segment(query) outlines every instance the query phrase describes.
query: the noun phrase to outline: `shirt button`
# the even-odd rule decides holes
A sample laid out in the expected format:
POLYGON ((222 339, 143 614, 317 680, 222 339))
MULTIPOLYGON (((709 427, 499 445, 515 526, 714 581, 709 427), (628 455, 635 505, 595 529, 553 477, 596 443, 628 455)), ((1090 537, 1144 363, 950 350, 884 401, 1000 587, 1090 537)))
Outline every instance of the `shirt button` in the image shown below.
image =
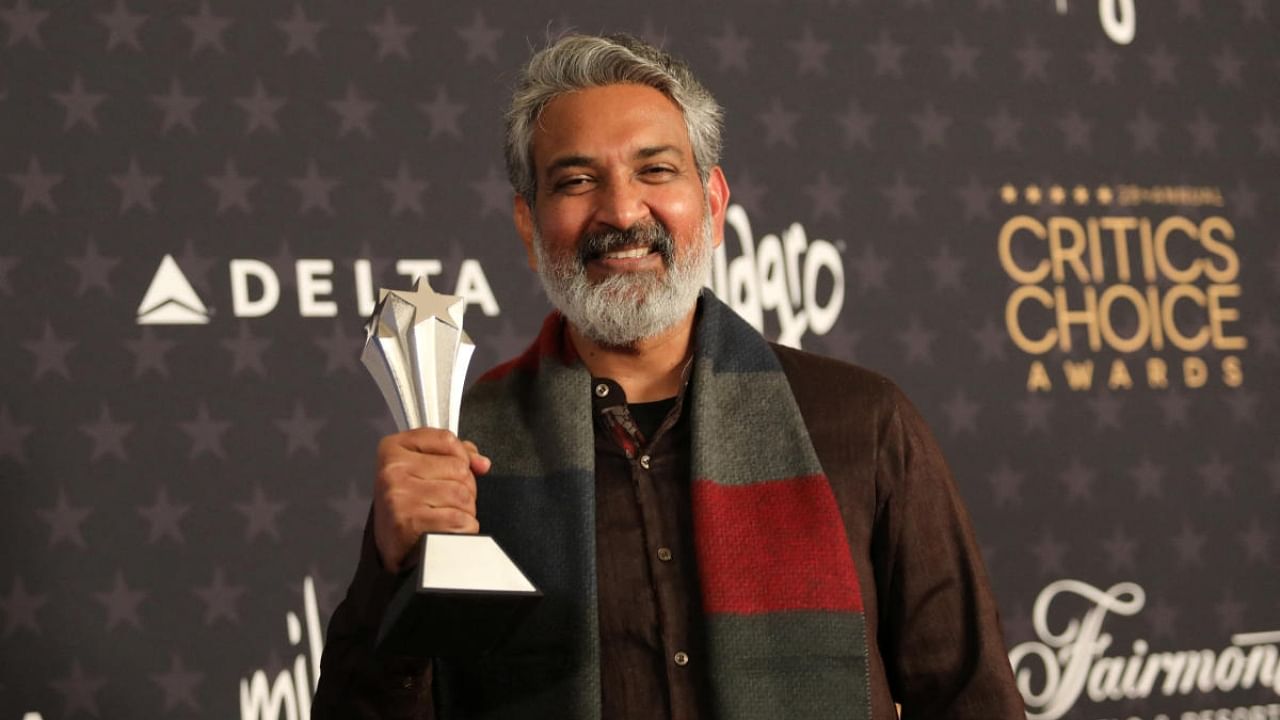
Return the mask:
POLYGON ((657 555, 658 559, 664 562, 668 562, 672 560, 673 555, 670 549, 665 547, 660 547, 657 551, 657 555))
POLYGON ((646 454, 640 457, 640 465, 646 470, 650 469, 650 456, 646 454))
POLYGON ((689 661, 688 655, 682 651, 678 651, 673 655, 673 660, 676 665, 682 667, 687 665, 689 661))
POLYGON ((609 386, 605 383, 598 383, 595 387, 595 392, 596 396, 603 398, 609 394, 609 386))

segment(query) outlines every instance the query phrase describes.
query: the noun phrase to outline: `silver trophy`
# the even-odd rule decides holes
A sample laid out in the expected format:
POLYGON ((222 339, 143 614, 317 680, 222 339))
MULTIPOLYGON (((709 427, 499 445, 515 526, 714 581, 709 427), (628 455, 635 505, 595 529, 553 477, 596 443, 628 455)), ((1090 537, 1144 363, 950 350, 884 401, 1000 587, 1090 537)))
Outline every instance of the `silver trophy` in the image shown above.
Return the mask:
MULTIPOLYGON (((378 650, 390 654, 428 657, 476 655, 491 649, 541 594, 490 535, 424 533, 406 562, 405 579, 386 610, 377 640, 378 650)), ((461 297, 437 294, 421 277, 410 291, 380 290, 379 300, 368 323, 362 361, 380 389, 400 432, 425 426, 457 432, 464 380, 475 346, 462 327, 465 302, 461 297)))

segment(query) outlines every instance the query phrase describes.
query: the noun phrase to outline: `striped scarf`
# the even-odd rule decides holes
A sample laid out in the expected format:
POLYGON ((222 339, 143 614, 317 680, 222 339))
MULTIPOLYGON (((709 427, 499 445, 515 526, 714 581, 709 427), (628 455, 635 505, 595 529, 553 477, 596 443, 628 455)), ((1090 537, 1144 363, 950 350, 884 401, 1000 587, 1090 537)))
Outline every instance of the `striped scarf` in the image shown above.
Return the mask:
MULTIPOLYGON (((692 426, 692 517, 707 633, 707 669, 715 715, 726 720, 869 718, 869 679, 861 595, 841 516, 781 366, 767 343, 729 308, 705 290, 695 337, 695 357, 688 405, 692 426)), ((546 595, 500 651, 485 659, 437 663, 437 690, 443 717, 575 718, 601 720, 595 560, 594 438, 590 374, 570 350, 559 314, 551 314, 536 341, 523 355, 485 374, 469 392, 464 403, 462 436, 473 440, 493 461, 493 471, 480 480, 478 517, 546 595)))

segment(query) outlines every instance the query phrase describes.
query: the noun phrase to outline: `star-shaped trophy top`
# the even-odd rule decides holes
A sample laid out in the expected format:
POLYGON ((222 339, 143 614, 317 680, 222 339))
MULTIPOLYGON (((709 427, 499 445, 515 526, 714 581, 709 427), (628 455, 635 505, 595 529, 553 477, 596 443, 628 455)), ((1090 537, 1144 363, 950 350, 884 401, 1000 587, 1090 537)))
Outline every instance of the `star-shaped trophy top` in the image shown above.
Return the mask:
POLYGON ((419 278, 410 291, 382 289, 377 304, 366 328, 366 339, 362 360, 377 383, 401 430, 425 426, 450 429, 456 432, 460 397, 467 366, 475 346, 462 329, 465 301, 461 297, 436 293, 424 278, 419 278))

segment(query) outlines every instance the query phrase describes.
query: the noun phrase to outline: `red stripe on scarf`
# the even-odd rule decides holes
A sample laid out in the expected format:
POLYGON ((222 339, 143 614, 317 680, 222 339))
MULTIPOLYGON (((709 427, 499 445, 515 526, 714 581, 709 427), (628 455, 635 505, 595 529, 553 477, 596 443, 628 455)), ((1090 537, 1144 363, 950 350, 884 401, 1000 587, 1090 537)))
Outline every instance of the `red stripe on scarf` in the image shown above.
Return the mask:
POLYGON ((841 516, 825 474, 744 485, 722 485, 702 478, 694 482, 692 490, 697 559, 703 586, 704 604, 707 613, 755 614, 791 610, 863 611, 862 598, 841 516))

